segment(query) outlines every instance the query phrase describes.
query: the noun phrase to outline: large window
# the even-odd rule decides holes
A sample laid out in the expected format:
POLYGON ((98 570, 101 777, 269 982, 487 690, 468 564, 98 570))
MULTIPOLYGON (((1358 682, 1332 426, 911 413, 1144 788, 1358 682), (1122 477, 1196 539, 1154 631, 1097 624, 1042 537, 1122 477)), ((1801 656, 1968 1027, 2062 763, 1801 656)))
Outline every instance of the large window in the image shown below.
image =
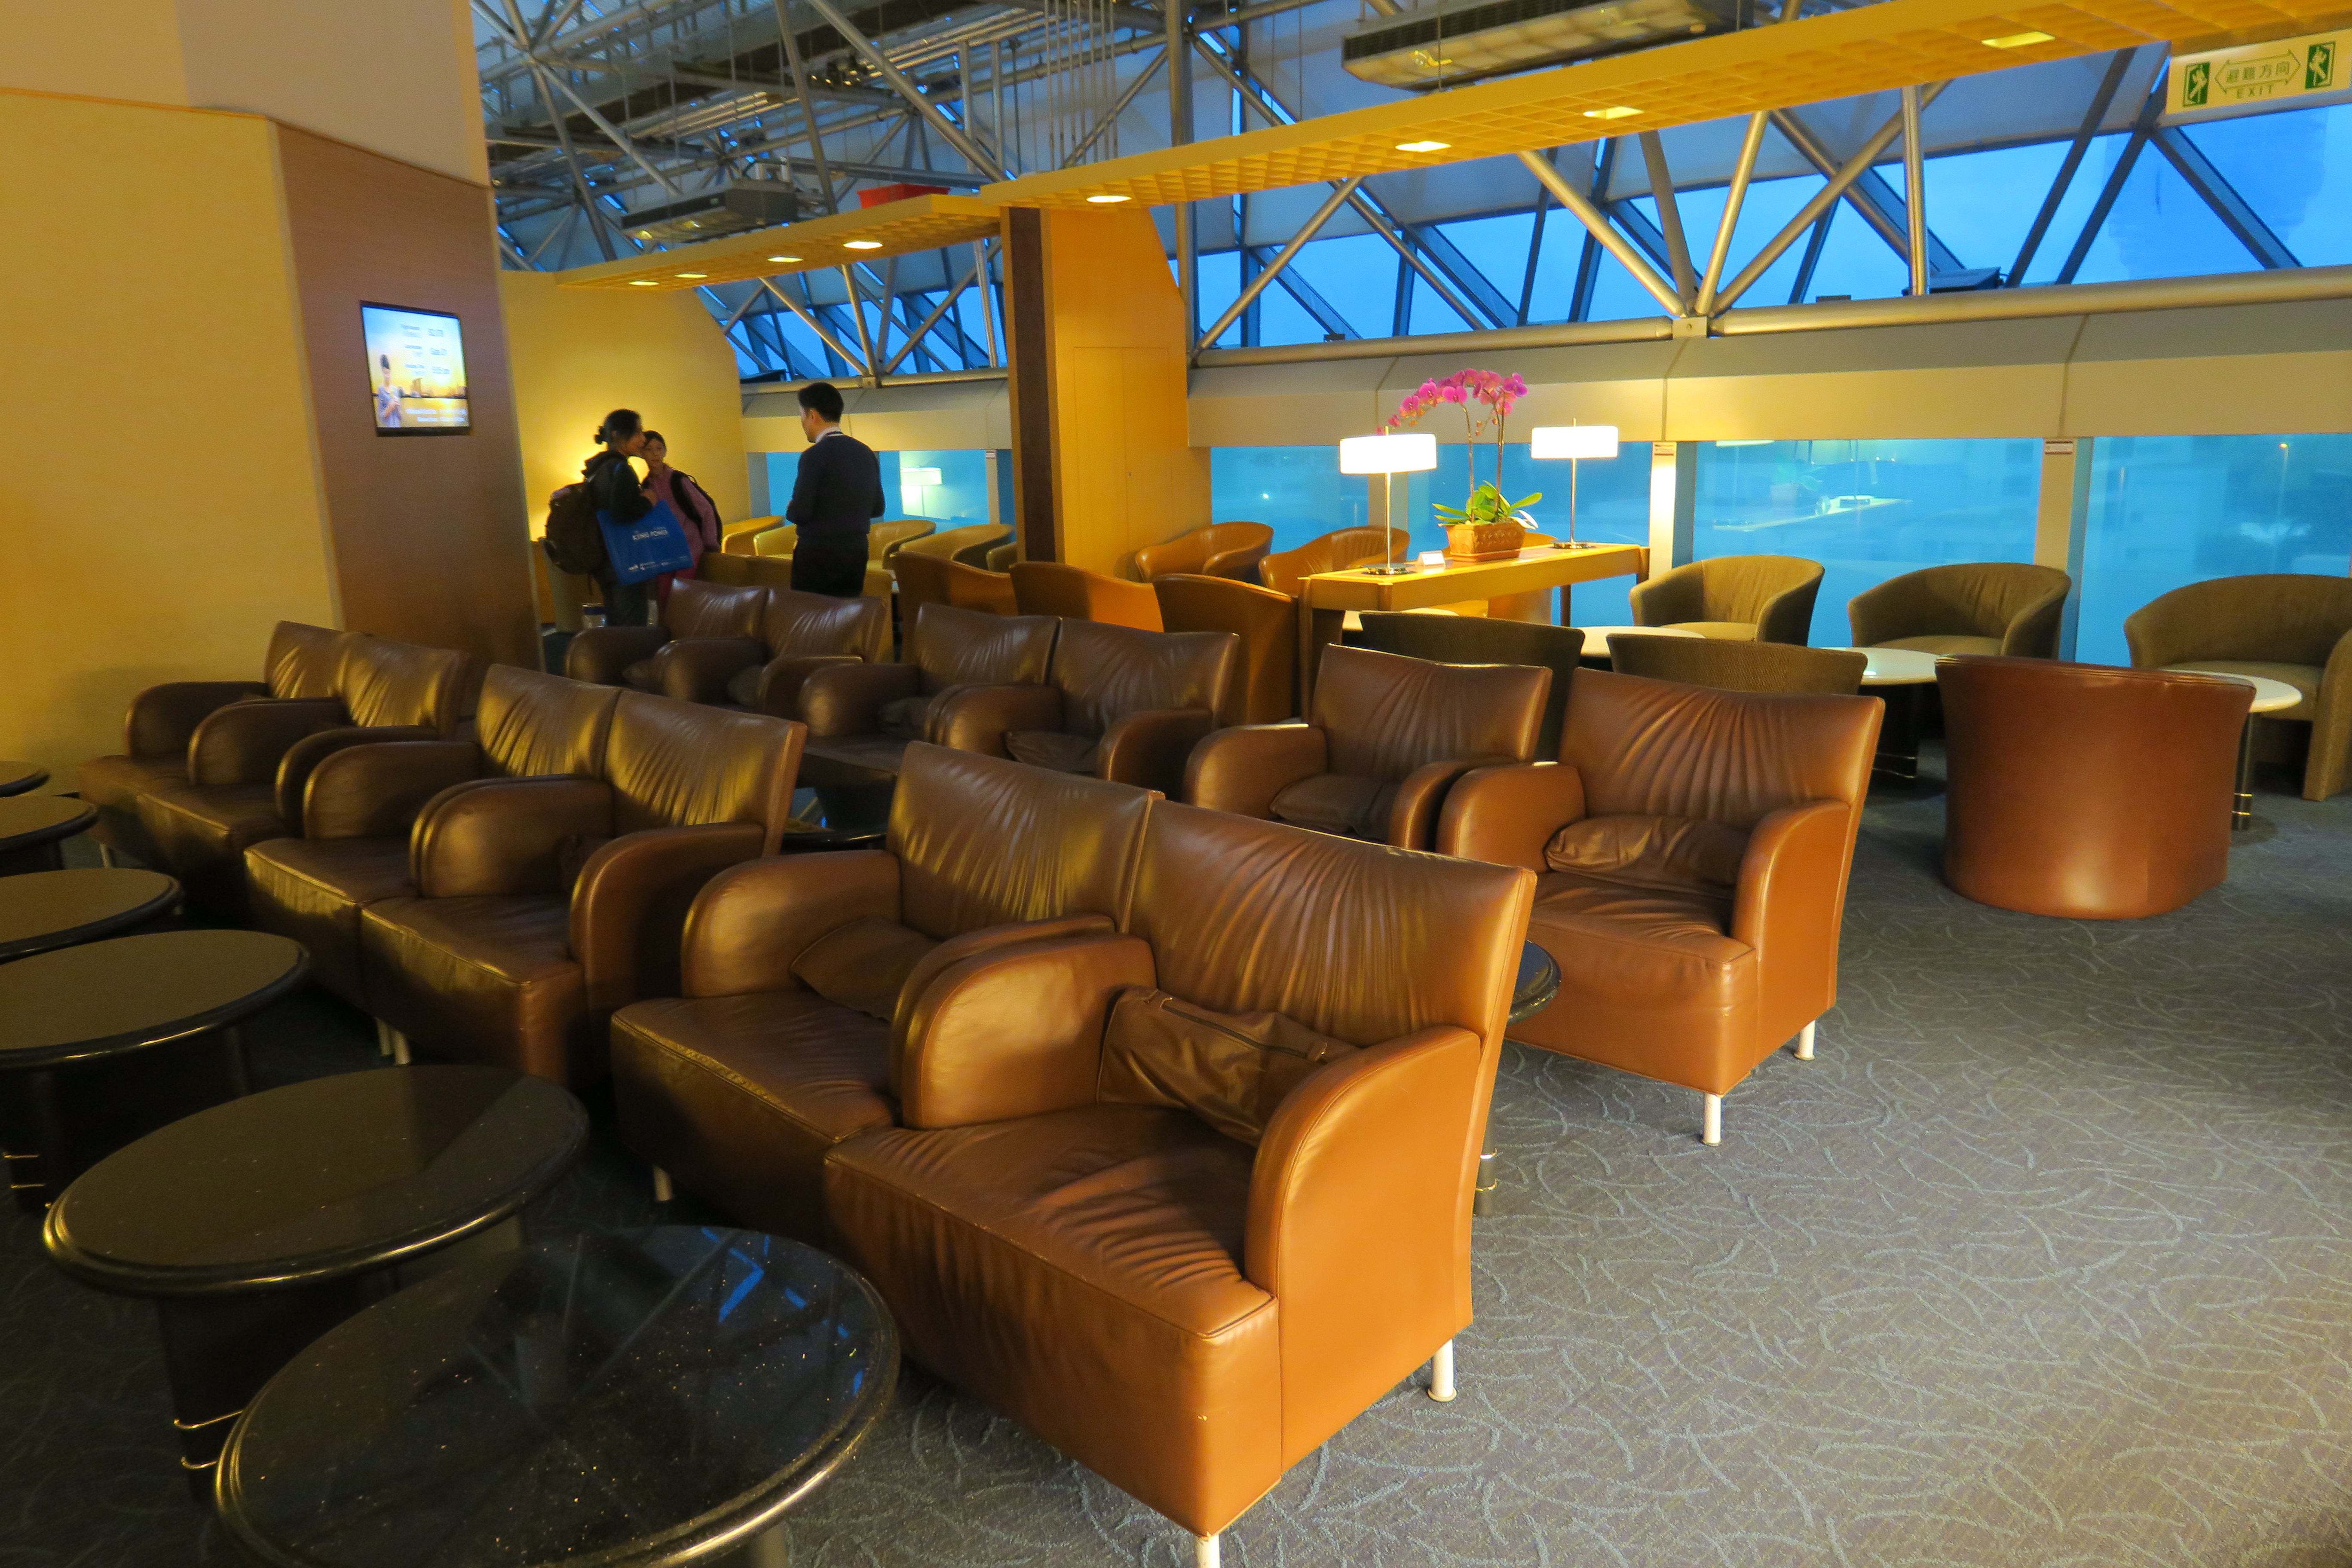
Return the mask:
POLYGON ((988 522, 989 515, 986 453, 978 449, 955 450, 908 450, 879 453, 886 510, 890 515, 933 520, 942 530, 988 522))
POLYGON ((1274 529, 1274 552, 1288 551, 1339 528, 1365 526, 1369 517, 1369 492, 1363 478, 1339 474, 1337 446, 1220 447, 1212 449, 1211 521, 1253 521, 1274 529))

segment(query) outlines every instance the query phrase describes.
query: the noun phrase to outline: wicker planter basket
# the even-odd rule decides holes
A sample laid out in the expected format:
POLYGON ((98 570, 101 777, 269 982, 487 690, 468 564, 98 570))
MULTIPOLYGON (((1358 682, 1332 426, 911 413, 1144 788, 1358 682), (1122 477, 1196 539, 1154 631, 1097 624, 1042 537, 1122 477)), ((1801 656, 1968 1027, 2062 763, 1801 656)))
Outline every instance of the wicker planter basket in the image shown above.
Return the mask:
POLYGON ((1487 523, 1449 524, 1446 529, 1447 542, 1444 553, 1450 561, 1477 562, 1514 558, 1521 552, 1526 531, 1514 519, 1487 523))

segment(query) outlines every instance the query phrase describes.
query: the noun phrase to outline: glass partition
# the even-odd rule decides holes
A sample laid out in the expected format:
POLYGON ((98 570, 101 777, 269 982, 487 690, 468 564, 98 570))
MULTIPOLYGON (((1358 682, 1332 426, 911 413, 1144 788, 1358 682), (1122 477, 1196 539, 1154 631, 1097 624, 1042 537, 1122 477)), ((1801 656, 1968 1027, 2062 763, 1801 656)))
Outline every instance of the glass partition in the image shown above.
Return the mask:
POLYGON ((880 453, 886 512, 900 517, 927 519, 935 521, 940 530, 985 523, 990 520, 986 453, 979 449, 952 450, 906 450, 880 453))
POLYGON ((1274 529, 1273 552, 1288 551, 1337 529, 1365 526, 1369 519, 1369 489, 1363 478, 1339 474, 1337 446, 1213 447, 1211 458, 1211 521, 1254 521, 1274 529))

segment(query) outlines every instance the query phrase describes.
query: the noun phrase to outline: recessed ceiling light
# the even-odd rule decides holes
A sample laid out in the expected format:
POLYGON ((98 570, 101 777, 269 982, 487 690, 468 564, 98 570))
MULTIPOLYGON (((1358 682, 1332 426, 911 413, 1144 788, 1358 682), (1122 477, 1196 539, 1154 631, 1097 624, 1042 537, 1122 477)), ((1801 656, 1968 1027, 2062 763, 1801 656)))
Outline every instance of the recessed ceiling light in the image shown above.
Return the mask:
POLYGON ((674 274, 676 278, 682 279, 700 279, 708 277, 707 273, 696 271, 686 271, 674 274))
POLYGON ((854 239, 844 242, 845 248, 863 250, 877 249, 882 247, 882 242, 867 239, 854 239))
POLYGON ((1129 195, 1116 194, 1100 194, 1088 196, 1086 200, 1092 205, 1111 205, 1128 202, 1131 199, 1129 195))
POLYGON ((1583 111, 1583 117, 1607 121, 1612 121, 1637 115, 1643 111, 1636 108, 1619 106, 1583 111))
POLYGON ((658 285, 655 280, 644 279, 631 279, 630 286, 635 287, 657 287, 658 285))
POLYGON ((2053 36, 2042 31, 2026 31, 1981 40, 1988 47, 2003 49, 2011 49, 2053 41, 2053 36))
POLYGON ((1450 142, 1434 140, 1421 140, 1396 144, 1396 150, 1410 153, 1428 153, 1450 149, 1450 142))
POLYGON ((769 262, 775 263, 796 263, 802 260, 801 257, 785 255, 772 255, 766 258, 769 262))

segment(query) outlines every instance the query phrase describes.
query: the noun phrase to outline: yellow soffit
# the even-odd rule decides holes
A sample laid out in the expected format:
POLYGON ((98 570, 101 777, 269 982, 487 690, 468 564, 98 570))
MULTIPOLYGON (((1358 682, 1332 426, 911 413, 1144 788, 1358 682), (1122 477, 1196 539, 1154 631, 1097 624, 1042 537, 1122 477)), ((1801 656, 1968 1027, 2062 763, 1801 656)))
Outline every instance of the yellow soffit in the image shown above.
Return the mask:
POLYGON ((999 230, 1001 207, 995 201, 967 196, 924 195, 782 226, 761 229, 666 251, 640 255, 558 273, 561 288, 673 289, 831 268, 995 237, 999 230), (867 242, 864 248, 853 248, 850 241, 867 242))
POLYGON ((1146 205, 1214 198, 1354 176, 1390 174, 1838 99, 2143 45, 2305 24, 2341 15, 2342 0, 2080 0, 2074 4, 2004 5, 1990 0, 1886 0, 1843 12, 1710 37, 1152 153, 1028 176, 982 188, 981 198, 1008 206, 1075 206, 1104 195, 1146 205), (1409 153, 1399 143, 1442 143, 1442 147, 1409 153))

